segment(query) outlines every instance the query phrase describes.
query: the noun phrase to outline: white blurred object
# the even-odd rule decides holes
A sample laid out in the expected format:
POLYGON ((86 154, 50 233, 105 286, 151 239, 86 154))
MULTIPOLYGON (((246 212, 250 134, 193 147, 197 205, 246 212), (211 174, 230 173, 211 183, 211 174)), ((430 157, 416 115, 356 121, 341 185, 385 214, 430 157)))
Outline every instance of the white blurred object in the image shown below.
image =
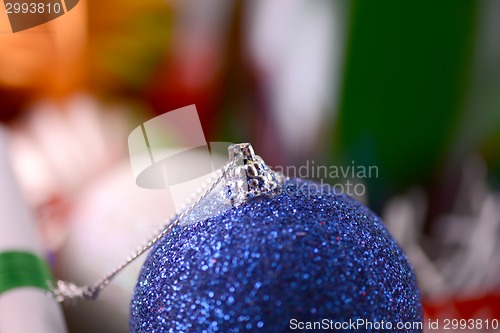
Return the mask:
POLYGON ((129 130, 124 116, 127 112, 116 107, 106 107, 98 103, 93 97, 84 94, 71 97, 62 105, 48 100, 39 102, 33 106, 23 124, 14 128, 11 143, 11 156, 14 172, 19 179, 22 187, 32 205, 43 203, 51 193, 60 193, 67 194, 79 189, 100 171, 123 157, 126 152, 126 143, 123 139, 129 130))
POLYGON ((465 161, 450 214, 439 216, 433 223, 433 230, 430 235, 423 236, 422 231, 426 213, 426 198, 423 191, 413 191, 390 200, 384 209, 384 219, 389 229, 404 250, 415 268, 418 280, 423 294, 432 295, 447 293, 459 294, 476 293, 480 291, 495 290, 500 284, 500 256, 500 194, 491 190, 487 182, 487 169, 483 160, 478 156, 471 156, 465 161), (427 254, 421 246, 426 246, 427 254))
POLYGON ((251 17, 250 15, 247 28, 250 53, 254 58, 259 68, 266 77, 268 102, 280 135, 288 155, 297 157, 313 149, 326 120, 330 123, 335 119, 335 107, 338 103, 345 35, 345 3, 341 1, 279 0, 258 0, 249 2, 251 17))
POLYGON ((28 203, 34 209, 47 208, 48 214, 38 216, 43 242, 49 250, 54 250, 64 241, 66 225, 65 215, 60 213, 68 209, 74 196, 114 163, 122 159, 126 152, 126 144, 125 140, 128 130, 126 119, 127 112, 119 107, 106 107, 97 102, 93 97, 83 94, 71 97, 64 103, 56 103, 48 100, 39 102, 33 106, 23 122, 13 127, 10 145, 10 151, 13 170, 28 203), (54 200, 59 204, 53 205, 54 200), (51 214, 49 218, 44 217, 51 214))
POLYGON ((406 194, 391 199, 384 208, 383 218, 389 230, 399 244, 405 252, 409 260, 414 266, 421 290, 425 293, 430 293, 437 290, 443 290, 445 286, 444 278, 435 265, 422 248, 420 239, 427 209, 427 199, 424 191, 420 188, 416 188, 411 190, 406 194))
MULTIPOLYGON (((29 210, 24 201, 15 181, 9 165, 7 146, 7 136, 4 129, 0 128, 0 181, 2 185, 0 189, 0 252, 11 250, 19 250, 32 253, 43 258, 42 249, 37 236, 35 223, 29 210)), ((0 295, 0 333, 30 333, 34 332, 47 333, 65 333, 66 329, 61 310, 56 302, 48 297, 45 291, 37 288, 16 288, 8 291, 0 295)))
POLYGON ((497 273, 500 269, 500 260, 497 255, 500 251, 500 195, 489 188, 487 182, 487 170, 484 161, 478 156, 470 156, 466 162, 463 168, 456 200, 453 210, 450 214, 441 218, 437 224, 437 233, 446 245, 457 248, 452 254, 442 257, 440 263, 440 268, 443 272, 450 287, 465 292, 480 289, 496 288, 500 283, 500 277, 497 273))
MULTIPOLYGON (((142 189, 136 186, 128 161, 125 161, 108 171, 85 189, 75 202, 68 220, 68 236, 64 244, 56 254, 58 278, 81 285, 92 284, 99 278, 116 266, 157 229, 174 212, 171 200, 167 195, 167 191, 142 189)), ((101 294, 98 300, 82 302, 73 307, 68 307, 69 322, 76 327, 80 327, 85 331, 111 332, 128 330, 128 313, 131 296, 144 257, 140 258, 123 272, 101 294)))
POLYGON ((182 85, 195 89, 205 86, 217 76, 218 72, 223 64, 224 54, 225 33, 230 23, 230 12, 235 3, 230 0, 174 0, 172 3, 177 14, 174 18, 172 47, 170 56, 174 64, 175 78, 182 85))

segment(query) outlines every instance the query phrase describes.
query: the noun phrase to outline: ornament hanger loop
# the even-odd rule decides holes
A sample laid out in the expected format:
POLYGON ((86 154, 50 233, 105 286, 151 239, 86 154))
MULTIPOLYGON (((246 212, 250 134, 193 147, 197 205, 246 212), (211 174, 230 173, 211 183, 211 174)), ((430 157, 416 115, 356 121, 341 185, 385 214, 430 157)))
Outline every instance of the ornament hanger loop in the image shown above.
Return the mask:
POLYGON ((235 168, 230 168, 226 174, 225 181, 228 191, 228 196, 234 206, 242 203, 248 198, 254 197, 262 195, 273 196, 280 193, 286 177, 280 173, 276 172, 269 168, 260 156, 256 155, 250 143, 242 143, 240 144, 234 144, 228 147, 229 156, 231 161, 235 164, 235 168))

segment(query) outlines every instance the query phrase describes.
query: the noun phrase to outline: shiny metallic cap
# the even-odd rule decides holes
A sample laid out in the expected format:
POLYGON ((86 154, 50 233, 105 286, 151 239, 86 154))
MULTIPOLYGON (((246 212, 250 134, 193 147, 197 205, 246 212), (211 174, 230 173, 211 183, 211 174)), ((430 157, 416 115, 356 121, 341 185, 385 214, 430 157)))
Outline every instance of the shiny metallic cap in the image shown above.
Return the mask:
POLYGON ((229 145, 228 149, 229 157, 234 166, 227 171, 225 180, 228 191, 228 195, 233 205, 239 205, 248 198, 264 195, 271 196, 278 195, 281 191, 285 178, 281 173, 275 172, 269 167, 265 163, 260 156, 256 155, 251 144, 247 143, 229 145))

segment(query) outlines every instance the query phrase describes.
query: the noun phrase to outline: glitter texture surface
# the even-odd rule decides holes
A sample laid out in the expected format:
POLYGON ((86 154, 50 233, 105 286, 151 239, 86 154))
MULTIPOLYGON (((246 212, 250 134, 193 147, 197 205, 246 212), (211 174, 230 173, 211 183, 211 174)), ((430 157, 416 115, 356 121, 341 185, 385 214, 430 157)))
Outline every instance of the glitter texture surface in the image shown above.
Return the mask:
POLYGON ((226 211, 232 208, 232 206, 228 196, 227 190, 225 186, 218 186, 203 200, 196 206, 192 209, 191 213, 187 214, 185 218, 180 221, 180 226, 184 226, 196 223, 200 221, 206 220, 217 215, 221 215, 226 211))
MULTIPOLYGON (((335 195, 329 186, 321 187, 313 183, 293 178, 285 183, 283 193, 273 198, 258 197, 216 216, 187 225, 177 227, 152 249, 141 271, 131 305, 130 332, 289 332, 291 319, 303 322, 321 321, 325 318, 334 322, 354 321, 361 319, 375 323, 413 323, 422 321, 420 298, 412 268, 402 251, 390 235, 379 218, 363 205, 344 195, 335 195)), ((343 331, 376 332, 391 331, 367 327, 360 329, 343 331)), ((403 332, 422 332, 418 329, 410 329, 403 332)))

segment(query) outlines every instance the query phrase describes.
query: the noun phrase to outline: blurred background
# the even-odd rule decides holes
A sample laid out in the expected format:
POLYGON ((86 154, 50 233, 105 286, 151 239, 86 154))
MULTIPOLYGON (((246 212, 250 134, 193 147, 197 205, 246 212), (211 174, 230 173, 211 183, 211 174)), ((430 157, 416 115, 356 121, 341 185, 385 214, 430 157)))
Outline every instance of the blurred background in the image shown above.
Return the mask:
MULTIPOLYGON (((365 184, 368 191, 359 198, 382 217, 414 265, 423 297, 426 319, 465 318, 500 319, 500 37, 500 1, 491 0, 433 1, 307 0, 139 0, 82 0, 73 10, 55 20, 19 33, 12 33, 4 10, 0 15, 0 120, 10 131, 11 162, 27 200, 35 213, 46 253, 58 277, 89 284, 118 263, 174 211, 166 203, 165 192, 138 188, 130 170, 127 137, 131 130, 152 117, 189 104, 196 104, 207 142, 251 142, 259 155, 273 166, 300 166, 311 160, 317 165, 344 165, 377 166, 377 177, 353 180, 365 184)), ((127 332, 129 302, 140 263, 135 264, 93 304, 86 303, 64 308, 70 332, 127 332)), ((332 184, 346 179, 324 179, 332 184)))

